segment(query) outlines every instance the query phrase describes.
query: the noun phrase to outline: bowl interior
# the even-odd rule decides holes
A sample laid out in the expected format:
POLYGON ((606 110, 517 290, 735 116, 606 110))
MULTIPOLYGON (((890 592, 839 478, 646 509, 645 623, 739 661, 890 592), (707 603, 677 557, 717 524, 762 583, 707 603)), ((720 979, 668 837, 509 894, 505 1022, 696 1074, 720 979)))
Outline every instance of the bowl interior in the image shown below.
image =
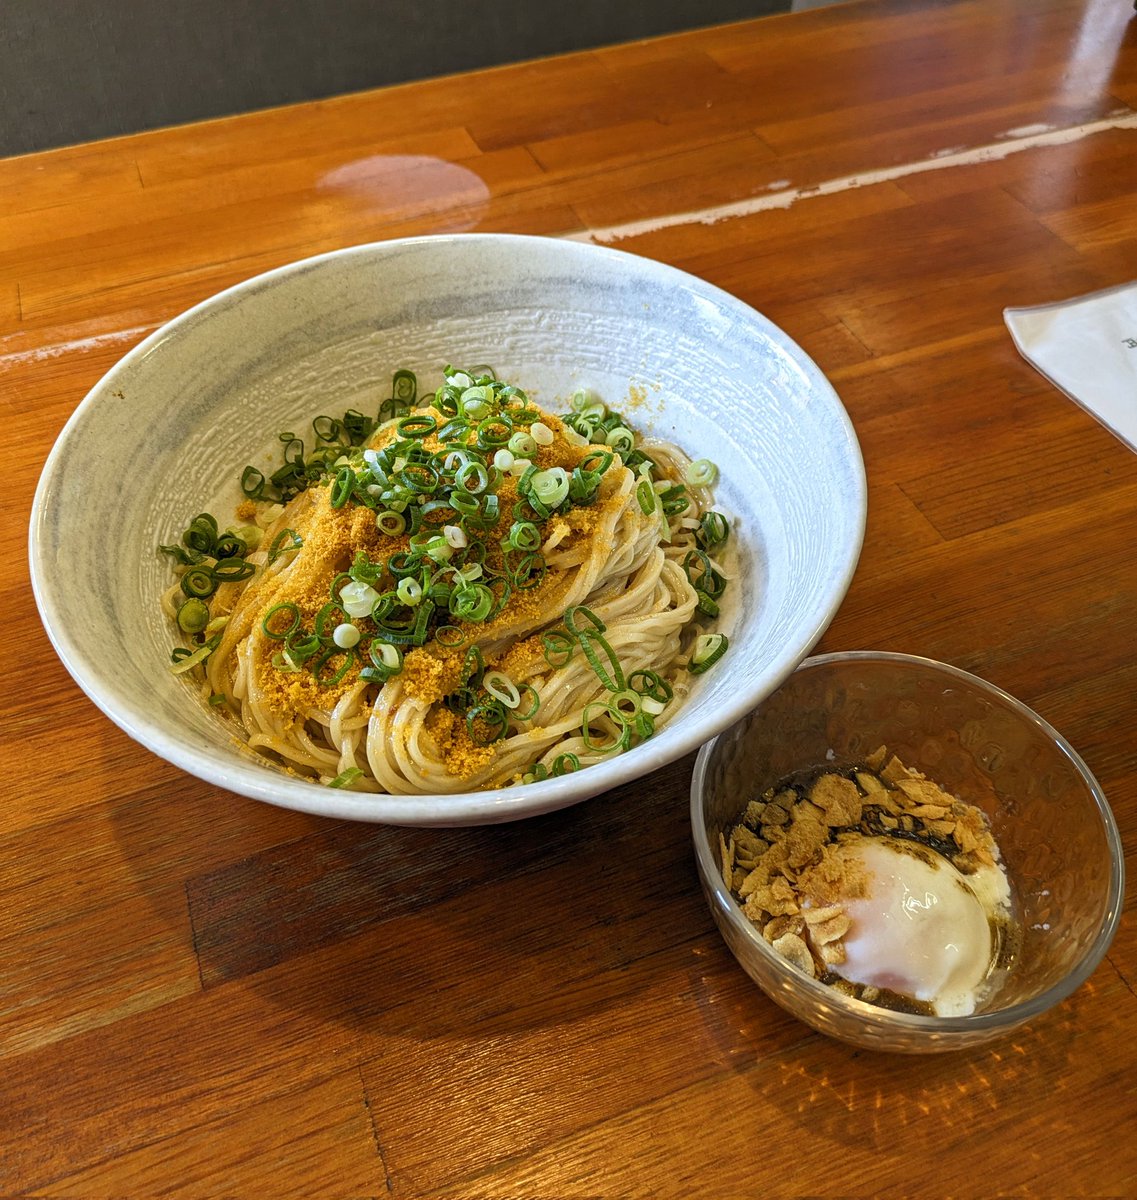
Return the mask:
MULTIPOLYGON (((884 743, 901 761, 986 812, 1012 883, 1024 942, 1008 979, 977 1016, 957 1019, 907 1018, 897 1023, 912 1028, 966 1029, 970 1026, 1025 1019, 1073 990, 1097 964, 1107 948, 1120 912, 1123 863, 1116 826, 1101 788, 1065 740, 1027 708, 995 687, 954 668, 909 656, 852 653, 811 658, 757 709, 703 750, 698 773, 696 841, 703 856, 718 864, 717 833, 735 820, 746 801, 802 766, 853 765, 884 743)), ((776 957, 731 900, 726 917, 746 939, 746 950, 776 957)), ((823 1001, 839 1007, 843 998, 830 994, 823 1001)), ((867 1008, 851 1001, 849 1011, 867 1008)))
POLYGON ((46 465, 34 507, 31 535, 32 580, 48 632, 66 665, 97 704, 135 738, 180 766, 239 793, 311 811, 376 820, 445 824, 500 820, 561 806, 624 781, 693 749, 742 713, 792 670, 825 628, 846 589, 860 549, 865 509, 864 469, 847 416, 822 374, 782 332, 739 301, 684 273, 619 252, 546 239, 466 234, 356 247, 282 268, 212 298, 149 337, 98 384, 67 425, 46 465), (360 797, 292 779, 237 751, 229 734, 166 670, 171 636, 156 601, 170 574, 155 546, 176 540, 190 517, 204 509, 228 516, 240 498, 236 482, 245 463, 263 466, 279 451, 279 430, 309 431, 312 417, 353 407, 372 412, 389 393, 392 371, 409 366, 432 391, 445 363, 488 363, 555 412, 577 387, 589 386, 641 428, 720 465, 719 506, 736 518, 739 578, 725 622, 732 636, 731 670, 708 673, 678 719, 644 746, 576 776, 466 798, 360 797))

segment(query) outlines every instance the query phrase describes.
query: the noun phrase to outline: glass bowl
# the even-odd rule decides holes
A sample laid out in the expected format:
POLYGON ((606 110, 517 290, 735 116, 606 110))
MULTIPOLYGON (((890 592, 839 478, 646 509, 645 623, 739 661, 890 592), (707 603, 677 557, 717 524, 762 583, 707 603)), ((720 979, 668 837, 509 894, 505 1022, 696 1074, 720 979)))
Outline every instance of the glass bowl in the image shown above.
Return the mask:
POLYGON ((1125 869, 1117 826, 1100 785, 1065 739, 1032 711, 999 688, 954 667, 923 658, 891 653, 849 652, 810 658, 755 710, 703 747, 697 760, 690 793, 693 840, 700 879, 716 925, 746 973, 778 1004, 822 1033, 865 1048, 900 1053, 939 1052, 975 1046, 1009 1032, 1065 999, 1092 973, 1108 949, 1120 918, 1125 869), (797 770, 817 766, 853 766, 883 743, 907 765, 985 812, 1002 854, 1022 931, 1022 945, 1002 985, 972 1015, 956 1017, 921 1016, 891 1011, 845 995, 812 978, 774 951, 723 884, 718 836, 736 821, 748 801, 797 770))

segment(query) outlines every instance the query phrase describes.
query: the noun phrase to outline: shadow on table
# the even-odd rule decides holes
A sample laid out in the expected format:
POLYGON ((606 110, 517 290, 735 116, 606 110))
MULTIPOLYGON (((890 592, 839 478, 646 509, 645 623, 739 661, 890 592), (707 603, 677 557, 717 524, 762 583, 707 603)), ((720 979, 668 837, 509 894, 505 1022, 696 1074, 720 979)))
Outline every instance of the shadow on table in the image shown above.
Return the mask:
MULTIPOLYGON (((194 949, 205 991, 236 983, 255 988, 273 1002, 356 1028, 424 1039, 467 1038, 473 1030, 496 1033, 589 1018, 657 980, 667 995, 685 987, 693 940, 716 939, 697 881, 690 850, 687 793, 692 756, 642 781, 556 813, 504 825, 435 831, 332 821, 284 813, 185 779, 182 870, 224 844, 245 845, 261 825, 275 844, 190 876, 184 883, 194 949)), ((149 815, 112 807, 114 836, 132 873, 151 875, 175 836, 157 810, 149 815)))

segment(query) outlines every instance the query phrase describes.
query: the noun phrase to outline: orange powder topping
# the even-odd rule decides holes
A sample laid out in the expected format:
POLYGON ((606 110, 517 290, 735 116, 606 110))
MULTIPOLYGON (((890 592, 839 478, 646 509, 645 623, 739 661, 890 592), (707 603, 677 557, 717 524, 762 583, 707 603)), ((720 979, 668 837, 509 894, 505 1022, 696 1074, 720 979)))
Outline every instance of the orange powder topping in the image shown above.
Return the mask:
MULTIPOLYGON (((255 579, 246 588, 245 602, 255 597, 257 620, 273 605, 290 602, 300 609, 302 629, 312 630, 317 614, 331 601, 333 581, 351 568, 357 552, 363 551, 372 562, 382 562, 409 549, 409 534, 391 537, 377 529, 375 512, 362 504, 333 509, 329 487, 314 487, 293 499, 283 519, 302 537, 303 547, 282 580, 266 579, 262 588, 255 579)), ((468 637, 461 647, 451 648, 432 641, 421 647, 406 650, 400 678, 407 696, 429 706, 452 694, 461 683, 467 646, 475 641, 485 643, 555 616, 568 581, 561 572, 552 572, 533 588, 513 588, 501 613, 485 623, 454 622, 468 637)), ((354 662, 336 684, 320 683, 306 664, 298 673, 279 669, 271 661, 284 644, 273 642, 255 663, 258 683, 269 709, 283 716, 303 715, 310 708, 329 710, 358 680, 359 668, 368 663, 368 647, 376 631, 367 617, 354 620, 362 635, 354 662)), ((543 539, 558 535, 552 554, 578 557, 600 524, 612 515, 611 481, 620 467, 618 458, 602 486, 602 498, 590 506, 576 507, 538 523, 543 539)), ((506 556, 500 547, 515 519, 518 478, 506 473, 497 486, 500 516, 494 529, 473 531, 468 535, 486 545, 485 564, 490 573, 501 574, 506 556)), ((544 413, 540 419, 554 432, 554 442, 540 447, 531 460, 541 470, 556 466, 570 472, 599 447, 573 444, 566 439, 564 425, 557 417, 544 413)), ((493 750, 471 744, 463 726, 467 760, 487 761, 493 750)), ((378 432, 372 439, 372 448, 381 449, 398 436, 393 425, 378 432)), ((327 680, 343 665, 343 652, 338 650, 330 656, 321 674, 327 680)), ((448 449, 432 434, 421 443, 430 452, 448 449)), ((494 658, 515 662, 516 647, 507 654, 486 655, 486 666, 495 666, 494 658)), ((457 523, 458 515, 451 512, 437 525, 457 523)), ((537 639, 534 652, 542 653, 537 639)))
POLYGON ((445 763, 448 774, 463 778, 468 778, 489 765, 496 756, 496 745, 478 746, 473 743, 468 734, 465 720, 449 709, 440 707, 433 710, 427 717, 424 724, 427 731, 436 743, 441 761, 445 763))

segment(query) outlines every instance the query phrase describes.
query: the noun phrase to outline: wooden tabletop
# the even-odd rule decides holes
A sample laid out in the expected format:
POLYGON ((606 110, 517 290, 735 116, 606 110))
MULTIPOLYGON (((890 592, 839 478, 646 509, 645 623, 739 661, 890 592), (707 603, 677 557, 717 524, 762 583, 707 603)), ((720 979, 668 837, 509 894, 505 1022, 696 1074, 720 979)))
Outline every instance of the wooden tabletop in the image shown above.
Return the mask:
POLYGON ((75 1196, 1051 1196, 1137 1194, 1137 935, 1131 902, 1109 956, 1073 998, 992 1048, 917 1060, 859 1053, 801 1026, 753 988, 716 934, 696 882, 686 811, 691 759, 565 812, 511 826, 440 833, 338 823, 274 809, 215 789, 150 756, 89 704, 52 653, 36 613, 24 563, 30 497, 51 442, 90 386, 142 336, 200 299, 264 269, 334 247, 410 234, 489 230, 588 238, 690 270, 753 304, 797 339, 833 380, 855 424, 867 466, 871 506, 860 569, 820 649, 880 648, 930 655, 978 673, 1020 697, 1070 738, 1111 797, 1133 873, 1137 841, 1137 456, 1019 359, 1003 324, 1002 307, 1058 300, 1137 278, 1137 22, 1129 0, 886 0, 841 6, 0 161, 0 413, 6 433, 2 547, 4 805, 0 826, 0 1195, 75 1196))

